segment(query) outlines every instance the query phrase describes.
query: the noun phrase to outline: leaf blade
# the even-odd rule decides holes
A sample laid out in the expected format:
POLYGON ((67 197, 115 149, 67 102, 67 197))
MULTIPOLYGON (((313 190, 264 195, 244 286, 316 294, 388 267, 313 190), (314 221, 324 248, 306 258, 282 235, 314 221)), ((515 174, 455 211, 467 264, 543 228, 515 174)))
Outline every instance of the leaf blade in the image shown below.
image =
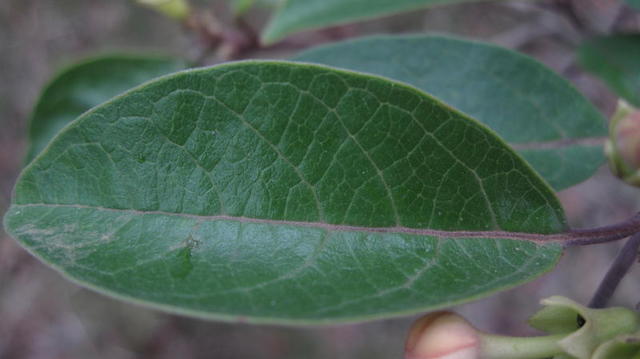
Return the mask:
POLYGON ((385 79, 322 67, 291 63, 250 61, 179 73, 145 84, 87 113, 65 129, 38 159, 27 167, 16 186, 14 202, 4 221, 8 229, 22 244, 75 279, 108 292, 184 313, 227 320, 240 317, 250 321, 307 324, 346 322, 401 314, 458 303, 521 283, 550 269, 561 252, 560 246, 487 239, 449 239, 403 233, 381 233, 369 230, 399 226, 410 228, 485 230, 492 228, 537 232, 556 232, 565 229, 563 212, 551 190, 507 147, 483 126, 412 88, 385 79), (392 154, 404 165, 411 157, 388 142, 377 152, 376 126, 396 125, 384 133, 412 136, 421 131, 410 126, 416 121, 427 127, 441 128, 437 140, 420 145, 419 139, 407 137, 418 153, 457 157, 453 165, 444 161, 431 162, 431 167, 402 166, 377 172, 392 154), (421 176, 439 178, 428 171, 448 172, 437 196, 426 196, 432 189, 418 176, 404 175, 417 168, 421 176), (451 146, 458 133, 475 143, 473 149, 451 146), (430 199, 426 201, 408 193, 408 184, 430 199), (408 117, 399 110, 411 108, 418 112, 408 117), (477 168, 470 173, 464 168, 472 164, 477 168), (314 183, 316 194, 307 187, 314 183))
POLYGON ((376 36, 323 46, 308 50, 296 56, 292 60, 317 63, 380 75, 413 85, 477 119, 494 130, 530 162, 556 190, 567 188, 588 178, 604 163, 602 144, 607 133, 604 119, 594 106, 567 82, 539 63, 528 57, 494 45, 442 36, 409 35, 405 36, 376 36))
POLYGON ((262 43, 271 44, 293 33, 370 19, 428 7, 469 2, 475 2, 483 0, 397 0, 393 1, 377 0, 373 1, 367 0, 351 0, 347 1, 333 0, 283 0, 268 23, 262 34, 262 43))
POLYGON ((604 36, 589 40, 581 45, 578 53, 579 61, 585 69, 604 80, 613 91, 633 105, 640 108, 640 34, 624 34, 620 35, 604 36))
POLYGON ((126 54, 109 54, 97 57, 89 58, 64 68, 46 85, 39 98, 30 117, 29 132, 29 148, 24 162, 30 162, 64 126, 89 109, 133 87, 153 78, 186 68, 184 61, 167 57, 126 54))

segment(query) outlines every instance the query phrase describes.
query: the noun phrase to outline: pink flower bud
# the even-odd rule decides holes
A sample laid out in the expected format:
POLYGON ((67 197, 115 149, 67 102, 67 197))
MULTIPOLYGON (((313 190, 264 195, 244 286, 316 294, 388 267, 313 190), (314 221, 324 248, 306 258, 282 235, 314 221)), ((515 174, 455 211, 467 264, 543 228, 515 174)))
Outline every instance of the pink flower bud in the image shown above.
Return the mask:
POLYGON ((425 315, 416 321, 411 328, 405 346, 405 359, 476 359, 480 358, 480 348, 481 342, 479 332, 472 326, 465 319, 454 313, 453 312, 436 312, 425 315))

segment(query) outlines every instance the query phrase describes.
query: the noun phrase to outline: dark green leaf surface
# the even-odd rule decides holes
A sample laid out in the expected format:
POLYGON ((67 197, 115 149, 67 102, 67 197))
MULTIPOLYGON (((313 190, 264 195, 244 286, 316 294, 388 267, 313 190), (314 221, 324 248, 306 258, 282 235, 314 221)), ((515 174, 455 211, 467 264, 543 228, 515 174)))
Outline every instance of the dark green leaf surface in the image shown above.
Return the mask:
POLYGON ((627 34, 625 35, 616 35, 597 38, 591 40, 587 42, 580 48, 579 58, 584 68, 603 79, 609 86, 614 91, 621 97, 637 107, 640 107, 640 34, 627 34))
POLYGON ((459 238, 458 230, 495 230, 549 233, 565 230, 564 214, 552 191, 526 164, 486 127, 415 89, 391 80, 318 66, 283 62, 239 62, 179 73, 150 82, 87 112, 65 129, 39 157, 26 168, 16 186, 14 201, 4 221, 8 231, 33 253, 84 285, 115 295, 183 313, 218 319, 284 323, 332 323, 385 317, 451 305, 525 282, 552 268, 561 252, 560 246, 487 238, 459 238))
POLYGON ((636 9, 640 9, 640 0, 627 0, 627 3, 632 7, 636 9))
POLYGON ((262 38, 264 43, 273 43, 290 34, 301 31, 320 28, 378 17, 433 6, 469 2, 475 2, 480 0, 359 0, 282 0, 274 15, 263 32, 262 38))
POLYGON ((84 61, 69 67, 60 72, 46 87, 40 97, 32 115, 29 132, 30 147, 27 154, 26 162, 30 162, 49 142, 63 127, 89 109, 129 89, 153 78, 185 68, 185 63, 179 60, 160 57, 125 55, 107 55, 84 61))
POLYGON ((604 119, 591 103, 561 77, 531 58, 497 46, 458 39, 436 36, 385 36, 373 37, 315 48, 296 56, 295 60, 318 63, 385 76, 416 86, 489 126, 516 149, 557 190, 567 188, 592 176, 604 161, 602 146, 603 138, 607 133, 604 119))

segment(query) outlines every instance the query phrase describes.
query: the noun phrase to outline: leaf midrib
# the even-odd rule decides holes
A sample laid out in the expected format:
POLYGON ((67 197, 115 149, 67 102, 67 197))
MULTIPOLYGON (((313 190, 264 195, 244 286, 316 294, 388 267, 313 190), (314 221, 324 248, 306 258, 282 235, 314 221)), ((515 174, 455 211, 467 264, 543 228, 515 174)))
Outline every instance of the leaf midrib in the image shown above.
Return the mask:
POLYGON ((211 221, 230 221, 242 223, 277 225, 318 229, 333 232, 358 232, 392 234, 402 234, 452 239, 488 238, 497 239, 507 239, 525 241, 543 244, 547 244, 562 240, 566 237, 566 233, 547 234, 493 230, 484 231, 458 230, 443 230, 423 228, 414 228, 401 226, 385 227, 372 227, 326 223, 322 222, 282 220, 223 215, 206 215, 170 212, 155 210, 122 209, 90 205, 72 204, 61 204, 32 203, 28 204, 14 204, 10 210, 14 212, 20 208, 59 208, 82 209, 120 213, 142 216, 149 215, 158 215, 194 219, 200 221, 206 220, 211 221))

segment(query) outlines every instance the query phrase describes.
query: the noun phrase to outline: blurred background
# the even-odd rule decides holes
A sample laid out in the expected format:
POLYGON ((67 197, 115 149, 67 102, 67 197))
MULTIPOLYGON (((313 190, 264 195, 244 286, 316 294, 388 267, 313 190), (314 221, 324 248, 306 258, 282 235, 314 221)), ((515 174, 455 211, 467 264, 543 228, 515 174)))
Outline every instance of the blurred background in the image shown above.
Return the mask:
MULTIPOLYGON (((414 318, 404 318, 330 327, 294 328, 211 322, 166 314, 106 298, 71 283, 33 258, 0 229, 0 358, 272 358, 401 358, 406 330, 414 318)), ((148 51, 198 58, 201 64, 213 64, 221 59, 202 50, 202 41, 172 21, 129 0, 1 0, 0 5, 0 216, 8 208, 13 184, 20 170, 24 153, 27 120, 41 88, 60 67, 87 56, 114 50, 138 53, 148 51)), ((609 118, 615 106, 616 97, 600 82, 582 71, 575 63, 574 48, 581 40, 594 34, 640 30, 640 15, 616 0, 545 0, 541 1, 498 1, 448 6, 293 36, 285 45, 269 49, 251 49, 235 56, 283 58, 302 46, 368 34, 410 32, 440 32, 493 42, 532 55, 572 82, 609 118)), ((524 335, 535 333, 524 322, 536 309, 540 299, 550 295, 565 295, 583 303, 587 303, 622 243, 568 249, 556 270, 528 284, 492 297, 456 308, 481 329, 505 334, 524 335)), ((617 181, 604 166, 592 179, 559 194, 570 221, 574 227, 590 227, 608 224, 625 219, 640 209, 640 192, 617 181)), ((640 267, 623 280, 612 304, 633 307, 640 301, 640 267)), ((224 0, 200 0, 195 4, 211 9, 223 23, 230 17, 224 0)), ((268 10, 255 10, 247 16, 246 22, 257 30, 265 24, 268 10)))

